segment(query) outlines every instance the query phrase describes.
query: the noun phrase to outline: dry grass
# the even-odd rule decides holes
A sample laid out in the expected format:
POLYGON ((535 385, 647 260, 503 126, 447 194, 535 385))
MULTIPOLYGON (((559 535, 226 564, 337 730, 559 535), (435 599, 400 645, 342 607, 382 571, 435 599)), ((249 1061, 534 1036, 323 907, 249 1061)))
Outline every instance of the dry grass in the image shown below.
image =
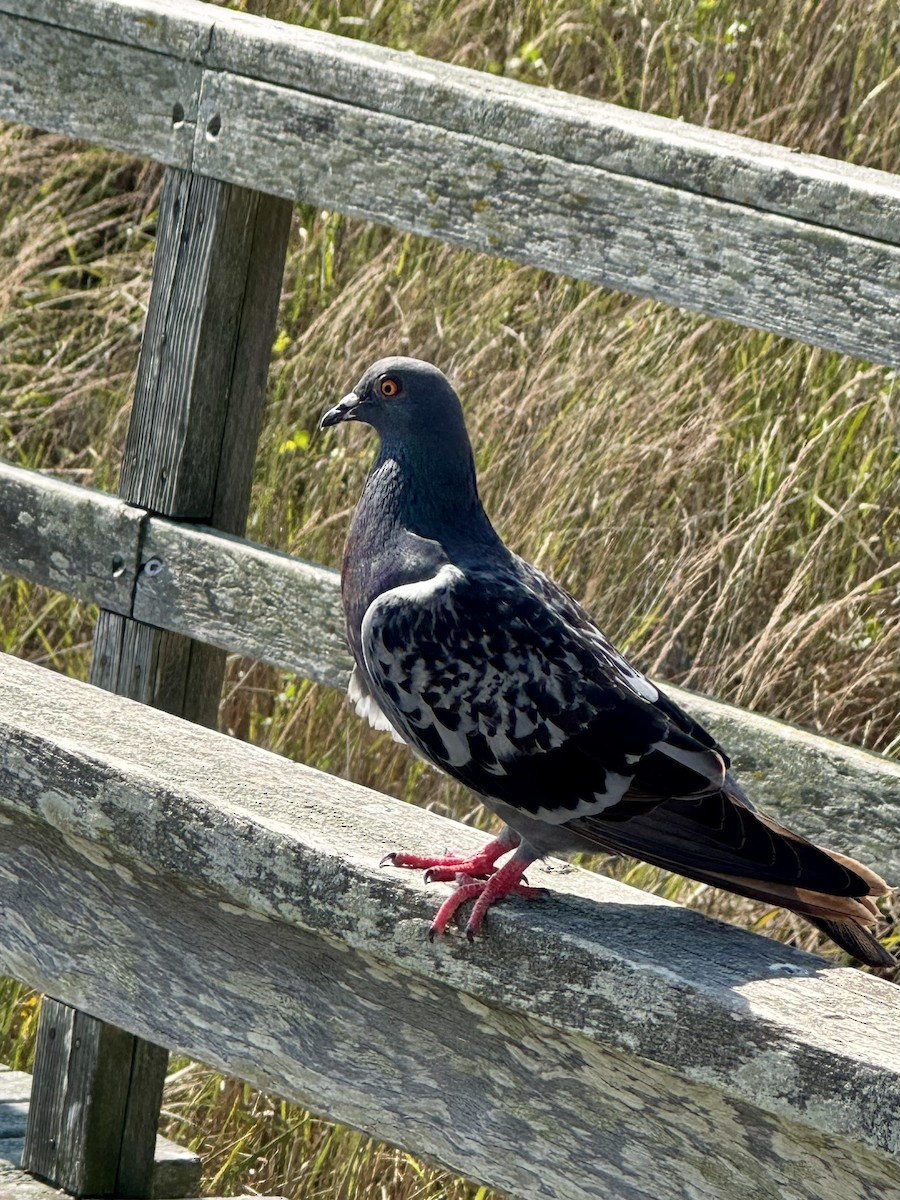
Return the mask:
MULTIPOLYGON (((373 448, 366 435, 311 437, 317 417, 375 357, 397 350, 431 358, 454 374, 467 408, 487 507, 509 541, 584 597, 610 633, 647 669, 693 687, 885 752, 897 754, 898 620, 897 384, 892 371, 301 207, 296 214, 251 517, 251 537, 334 565, 373 448)), ((888 0, 787 0, 744 10, 733 0, 524 0, 264 2, 247 8, 584 94, 895 171, 900 147, 900 74, 894 4, 888 0)), ((0 455, 98 487, 115 487, 148 288, 160 175, 157 169, 29 131, 0 131, 0 455)), ((464 1197, 476 1189, 191 1064, 176 1064, 165 1102, 172 1132, 205 1148, 211 1190, 220 1193, 247 1186, 289 1196, 464 1197)), ((349 717, 340 696, 259 665, 232 662, 222 712, 224 726, 263 745, 471 821, 485 821, 464 794, 349 717)), ((0 648, 78 675, 86 672, 93 612, 66 599, 15 580, 0 580, 0 648)), ((816 937, 797 920, 624 861, 603 865, 630 881, 811 947, 816 937)), ((21 988, 0 983, 0 1059, 26 1063, 33 1035, 35 1003, 21 988)))

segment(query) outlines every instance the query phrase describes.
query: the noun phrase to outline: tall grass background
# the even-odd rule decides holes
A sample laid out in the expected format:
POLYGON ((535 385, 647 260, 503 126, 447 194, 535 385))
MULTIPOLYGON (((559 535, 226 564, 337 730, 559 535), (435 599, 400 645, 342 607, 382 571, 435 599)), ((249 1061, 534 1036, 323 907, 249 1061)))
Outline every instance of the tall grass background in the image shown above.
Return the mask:
MULTIPOLYGON (((680 683, 888 754, 898 754, 898 390, 894 371, 299 205, 294 221, 248 533, 258 541, 334 566, 373 448, 361 429, 316 437, 316 419, 373 359, 394 351, 429 358, 451 373, 464 399, 487 508, 508 542, 583 597, 605 628, 644 669, 680 683)), ((732 0, 441 0, 247 1, 249 11, 890 171, 900 167, 900 63, 894 0, 777 0, 745 7, 732 0)), ((31 130, 0 128, 0 456, 86 485, 115 489, 148 295, 161 169, 31 130)), ((204 1153, 210 1193, 256 1190, 293 1197, 481 1197, 485 1191, 192 1063, 173 1062, 165 1100, 166 1130, 204 1153)), ((223 729, 277 751, 474 823, 488 823, 470 797, 355 720, 337 694, 260 664, 231 660, 221 713, 223 729)), ((6 577, 0 581, 0 649, 84 678, 95 612, 63 596, 6 577)), ((601 865, 631 882, 813 949, 821 945, 802 922, 624 859, 601 865)), ((31 1061, 38 1000, 18 984, 0 981, 0 1060, 26 1068, 31 1061)))

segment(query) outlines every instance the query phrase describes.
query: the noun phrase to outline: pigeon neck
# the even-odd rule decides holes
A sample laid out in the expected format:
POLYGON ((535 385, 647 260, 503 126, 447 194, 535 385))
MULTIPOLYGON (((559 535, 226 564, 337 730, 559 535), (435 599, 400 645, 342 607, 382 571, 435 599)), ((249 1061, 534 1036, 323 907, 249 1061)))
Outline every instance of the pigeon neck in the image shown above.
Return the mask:
POLYGON ((385 440, 371 473, 369 484, 383 496, 389 493, 391 501, 386 507, 398 526, 419 536, 448 546, 498 540, 485 513, 478 495, 473 456, 468 441, 464 447, 437 445, 432 454, 422 454, 422 444, 417 445, 412 453, 406 445, 392 445, 385 440))

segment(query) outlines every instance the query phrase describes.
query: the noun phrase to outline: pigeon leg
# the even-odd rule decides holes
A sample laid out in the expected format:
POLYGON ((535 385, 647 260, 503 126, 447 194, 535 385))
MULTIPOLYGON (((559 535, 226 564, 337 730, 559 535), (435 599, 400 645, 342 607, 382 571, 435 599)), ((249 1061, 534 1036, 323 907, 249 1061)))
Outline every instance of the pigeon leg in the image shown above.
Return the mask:
POLYGON ((400 851, 390 853, 382 859, 380 865, 426 870, 426 882, 454 881, 460 875, 476 878, 490 876, 496 869, 496 861, 518 845, 519 837, 505 829, 501 835, 486 845, 481 851, 467 856, 459 854, 447 854, 440 856, 419 855, 400 851))
POLYGON ((488 879, 477 880, 460 873, 460 886, 440 907, 429 930, 429 941, 444 933, 450 921, 461 906, 474 898, 475 906, 466 926, 466 936, 471 942, 480 930, 489 907, 509 895, 519 895, 529 899, 540 899, 547 895, 547 889, 528 886, 522 882, 524 872, 534 859, 520 850, 511 860, 493 873, 488 879))

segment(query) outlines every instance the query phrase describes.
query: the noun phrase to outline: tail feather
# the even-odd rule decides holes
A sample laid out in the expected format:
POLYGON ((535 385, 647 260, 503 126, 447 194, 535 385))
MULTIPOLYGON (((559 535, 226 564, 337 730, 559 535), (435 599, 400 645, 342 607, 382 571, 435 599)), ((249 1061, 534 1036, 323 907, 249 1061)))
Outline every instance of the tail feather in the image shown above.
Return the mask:
POLYGON ((718 877, 710 876, 702 881, 766 903, 776 904, 795 912, 825 933, 839 946, 856 959, 873 967, 891 968, 900 965, 893 955, 867 929, 878 919, 878 910, 868 897, 851 898, 831 896, 789 887, 723 875, 718 877))
POLYGON ((862 878, 869 886, 869 895, 887 895, 893 890, 889 884, 873 870, 851 857, 830 849, 825 849, 825 853, 842 865, 847 867, 862 878))
POLYGON ((878 917, 878 910, 868 897, 843 897, 790 885, 782 885, 747 877, 709 873, 705 881, 749 897, 785 907, 803 915, 824 918, 847 919, 867 925, 873 925, 878 917))
POLYGON ((851 920, 834 920, 807 915, 806 919, 821 930, 839 946, 856 959, 872 967, 893 968, 899 965, 897 959, 865 928, 851 920))
POLYGON ((673 798, 627 821, 604 823, 602 816, 574 820, 570 826, 587 840, 614 852, 628 854, 675 873, 752 898, 781 906, 803 916, 854 957, 871 966, 888 967, 899 965, 867 929, 880 915, 871 898, 893 890, 877 873, 846 855, 819 847, 772 819, 751 809, 741 796, 724 789, 707 797, 673 798))

